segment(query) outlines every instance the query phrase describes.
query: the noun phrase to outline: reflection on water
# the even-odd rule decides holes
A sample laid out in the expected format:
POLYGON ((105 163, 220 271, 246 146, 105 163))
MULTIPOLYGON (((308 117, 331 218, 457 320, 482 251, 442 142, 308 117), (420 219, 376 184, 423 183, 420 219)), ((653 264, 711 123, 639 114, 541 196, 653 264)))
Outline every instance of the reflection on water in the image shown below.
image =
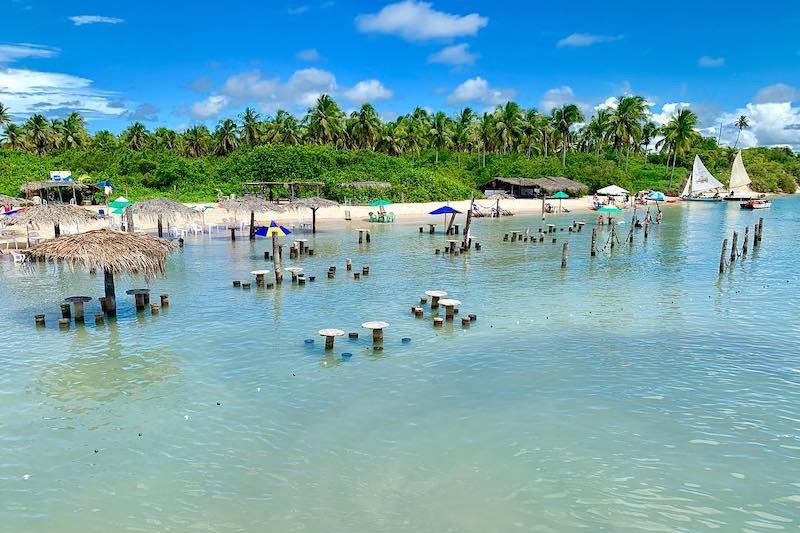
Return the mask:
MULTIPOLYGON (((100 295, 103 281, 86 273, 42 266, 27 272, 10 262, 0 262, 2 352, 0 356, 0 524, 9 531, 70 532, 141 531, 323 531, 327 532, 574 531, 795 531, 800 499, 800 382, 797 255, 800 200, 779 199, 768 213, 747 213, 734 206, 693 205, 667 209, 664 223, 626 243, 629 226, 620 227, 619 244, 590 259, 591 224, 580 233, 557 232, 558 243, 503 243, 503 233, 543 226, 538 216, 475 221, 474 233, 484 250, 457 257, 435 256, 445 237, 418 233, 418 224, 376 226, 371 244, 358 246, 354 229, 363 222, 307 237, 316 254, 293 262, 318 278, 301 288, 287 281, 277 289, 234 290, 230 281, 250 279, 250 270, 273 267, 262 258, 271 241, 230 243, 226 238, 188 238, 184 251, 170 259, 168 278, 153 282, 153 293, 170 293, 171 308, 158 316, 134 312, 132 299, 121 297, 118 321, 60 331, 56 325, 60 300, 71 294, 100 295), (717 276, 721 239, 765 216, 765 242, 717 276), (434 330, 429 307, 419 320, 409 310, 428 289, 441 289, 463 302, 455 322, 434 330), (358 341, 341 337, 327 354, 316 331, 331 327, 360 332, 358 341), (360 323, 370 320, 389 321, 382 350, 376 351, 360 323), (357 270, 369 263, 370 275, 356 282, 343 268, 347 257, 357 270), (560 269, 561 242, 569 239, 569 268, 560 269), (47 312, 48 328, 34 329, 33 314, 47 312), (479 320, 462 329, 459 318, 475 312, 479 320), (324 276, 330 264, 338 267, 335 280, 324 276)), ((571 214, 549 218, 563 226, 591 215, 571 214)), ((121 278, 119 293, 144 281, 121 278)), ((598 247, 608 242, 610 230, 598 230, 598 247)), ((96 311, 96 299, 87 306, 87 317, 96 311)))

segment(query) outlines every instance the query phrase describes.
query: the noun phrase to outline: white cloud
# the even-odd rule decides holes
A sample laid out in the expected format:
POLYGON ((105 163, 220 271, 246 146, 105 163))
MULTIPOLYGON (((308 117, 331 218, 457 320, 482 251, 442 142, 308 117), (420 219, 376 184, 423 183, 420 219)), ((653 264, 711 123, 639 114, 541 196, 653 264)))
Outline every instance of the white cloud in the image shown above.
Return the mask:
POLYGON ((373 14, 361 14, 356 17, 356 25, 360 32, 397 35, 407 40, 416 41, 435 39, 444 39, 476 34, 481 29, 487 25, 489 19, 476 13, 465 15, 457 15, 433 9, 432 3, 413 0, 405 0, 400 2, 387 5, 378 12, 373 14))
POLYGON ((608 97, 602 102, 594 106, 594 110, 598 111, 604 109, 616 110, 618 106, 619 101, 617 97, 612 96, 608 97))
POLYGON ((0 64, 13 62, 21 59, 32 58, 51 58, 57 56, 61 50, 55 48, 46 46, 27 43, 5 44, 0 43, 0 64))
POLYGON ((90 117, 103 116, 119 116, 126 111, 122 104, 114 102, 115 93, 98 90, 92 87, 92 80, 67 74, 10 68, 0 68, 0 102, 7 106, 15 116, 26 116, 34 113, 57 114, 73 111, 78 111, 90 117))
POLYGON ((573 33, 566 37, 559 40, 556 44, 557 48, 570 47, 586 47, 598 44, 618 41, 623 39, 623 35, 606 35, 583 33, 573 33))
POLYGON ((354 103, 362 104, 368 102, 375 102, 390 99, 393 95, 393 91, 387 88, 378 80, 373 79, 358 82, 355 86, 344 91, 343 96, 348 100, 354 103))
POLYGON ((716 58, 705 55, 698 59, 698 66, 705 68, 715 68, 723 66, 725 63, 725 57, 718 57, 716 58))
POLYGON ((553 88, 544 93, 539 105, 542 112, 549 113, 553 109, 567 103, 575 103, 575 94, 572 88, 568 86, 563 86, 559 87, 553 88))
POLYGON ((757 93, 755 97, 755 103, 778 103, 795 101, 800 99, 800 93, 794 87, 781 83, 775 84, 761 88, 757 93))
POLYGON ((73 22, 75 26, 103 23, 108 24, 117 24, 125 22, 122 18, 94 15, 80 15, 78 16, 70 16, 69 19, 73 22))
POLYGON ((314 48, 305 49, 301 50, 297 53, 297 56, 300 60, 309 62, 318 61, 321 57, 318 51, 314 48))
MULTIPOLYGON (((724 113, 718 121, 731 126, 740 115, 746 116, 750 125, 748 129, 743 130, 738 145, 742 147, 761 146, 790 146, 795 149, 800 148, 800 107, 793 107, 790 102, 771 102, 769 103, 750 103, 732 113, 724 113)), ((734 145, 737 130, 733 126, 723 130, 722 144, 734 145)))
POLYGON ((474 64, 479 55, 469 51, 469 44, 465 43, 449 46, 429 56, 428 61, 430 63, 451 65, 454 66, 462 66, 474 64))
POLYGON ((311 106, 322 93, 334 94, 337 88, 335 76, 330 72, 315 68, 308 68, 295 71, 285 83, 278 78, 264 79, 259 71, 249 71, 230 76, 216 93, 197 103, 192 106, 192 114, 198 118, 210 118, 229 108, 247 103, 258 103, 263 110, 273 110, 283 106, 311 106))
POLYGON ((458 105, 470 102, 478 102, 489 105, 497 105, 502 104, 512 99, 515 95, 516 91, 512 89, 500 89, 491 87, 488 81, 480 77, 477 77, 467 80, 455 88, 455 90, 446 98, 449 105, 458 105))
POLYGON ((230 100, 229 98, 223 95, 211 95, 205 99, 192 105, 191 111, 193 116, 197 118, 204 119, 210 118, 215 116, 228 107, 230 100))
POLYGON ((661 125, 665 124, 681 110, 690 108, 692 106, 687 102, 675 102, 671 103, 666 103, 661 106, 661 110, 658 112, 651 112, 650 117, 656 124, 661 125))
POLYGON ((291 8, 287 8, 287 13, 290 15, 297 15, 305 13, 309 11, 310 7, 307 5, 301 5, 291 8))

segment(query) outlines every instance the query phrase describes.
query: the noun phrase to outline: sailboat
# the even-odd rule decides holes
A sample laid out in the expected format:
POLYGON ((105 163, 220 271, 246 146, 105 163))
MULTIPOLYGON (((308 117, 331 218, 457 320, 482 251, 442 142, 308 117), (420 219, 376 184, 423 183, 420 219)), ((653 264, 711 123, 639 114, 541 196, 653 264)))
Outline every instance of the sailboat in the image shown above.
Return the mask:
POLYGON ((710 173, 702 162, 697 154, 694 160, 692 172, 681 194, 681 199, 689 201, 717 202, 722 200, 718 193, 711 196, 704 194, 714 190, 722 188, 723 184, 720 182, 710 173))
POLYGON ((724 197, 725 200, 734 201, 744 201, 752 199, 755 195, 749 186, 751 181, 743 163, 741 150, 739 150, 733 162, 728 192, 724 197))

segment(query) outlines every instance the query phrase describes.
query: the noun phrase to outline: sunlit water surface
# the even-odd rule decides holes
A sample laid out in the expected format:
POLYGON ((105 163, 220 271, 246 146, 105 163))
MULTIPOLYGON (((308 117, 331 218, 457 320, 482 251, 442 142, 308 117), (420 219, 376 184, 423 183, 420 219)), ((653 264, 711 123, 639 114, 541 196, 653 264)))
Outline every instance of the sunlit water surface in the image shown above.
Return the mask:
MULTIPOLYGON (((152 282, 153 293, 169 292, 172 306, 157 317, 135 313, 123 290, 143 285, 142 279, 117 279, 121 312, 116 324, 58 330, 58 304, 72 294, 101 295, 102 277, 41 265, 29 272, 8 261, 0 261, 0 530, 7 532, 373 532, 604 531, 615 532, 798 531, 800 524, 800 345, 799 310, 800 198, 778 199, 770 211, 746 212, 733 205, 668 207, 663 224, 650 232, 589 259, 591 225, 578 234, 558 232, 559 244, 503 243, 502 233, 541 225, 537 216, 475 221, 474 232, 484 250, 450 258, 432 254, 445 237, 418 234, 417 224, 373 227, 373 243, 358 246, 353 226, 307 237, 316 254, 298 262, 319 279, 305 286, 245 292, 230 285, 265 264, 262 253, 270 243, 189 237, 184 250, 170 259, 167 277, 152 282), (463 302, 461 314, 478 313, 477 323, 433 329, 429 315, 416 320, 409 311, 426 289, 443 289, 463 302), (721 238, 754 222, 765 216, 765 241, 720 278, 717 274, 721 238), (362 332, 361 340, 338 339, 334 354, 326 356, 316 331, 327 326, 362 332), (359 324, 370 319, 389 321, 383 352, 374 352, 359 324), (370 276, 357 282, 344 272, 345 258, 371 266, 370 276), (570 242, 569 268, 560 270, 561 241, 570 242), (36 330, 32 315, 47 311, 47 328, 36 330), (323 274, 333 264, 340 268, 334 281, 323 274)), ((561 215, 559 225, 590 216, 561 215)), ((605 245, 609 231, 603 228, 598 243, 605 245)))

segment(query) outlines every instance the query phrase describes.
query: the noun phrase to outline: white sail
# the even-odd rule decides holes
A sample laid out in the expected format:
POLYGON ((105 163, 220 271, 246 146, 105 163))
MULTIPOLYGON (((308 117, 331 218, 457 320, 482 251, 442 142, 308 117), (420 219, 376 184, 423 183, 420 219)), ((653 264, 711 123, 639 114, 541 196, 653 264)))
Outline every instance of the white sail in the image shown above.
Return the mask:
POLYGON ((735 157, 732 168, 729 186, 729 191, 736 193, 750 193, 752 192, 748 186, 752 182, 744 166, 742 159, 741 150, 740 150, 735 157))
POLYGON ((717 180, 707 169, 697 155, 696 155, 693 166, 691 181, 691 195, 697 195, 704 192, 723 187, 722 183, 717 180))
POLYGON ((691 176, 689 176, 686 181, 686 183, 680 196, 683 197, 681 198, 690 196, 691 191, 690 191, 692 180, 691 176))

